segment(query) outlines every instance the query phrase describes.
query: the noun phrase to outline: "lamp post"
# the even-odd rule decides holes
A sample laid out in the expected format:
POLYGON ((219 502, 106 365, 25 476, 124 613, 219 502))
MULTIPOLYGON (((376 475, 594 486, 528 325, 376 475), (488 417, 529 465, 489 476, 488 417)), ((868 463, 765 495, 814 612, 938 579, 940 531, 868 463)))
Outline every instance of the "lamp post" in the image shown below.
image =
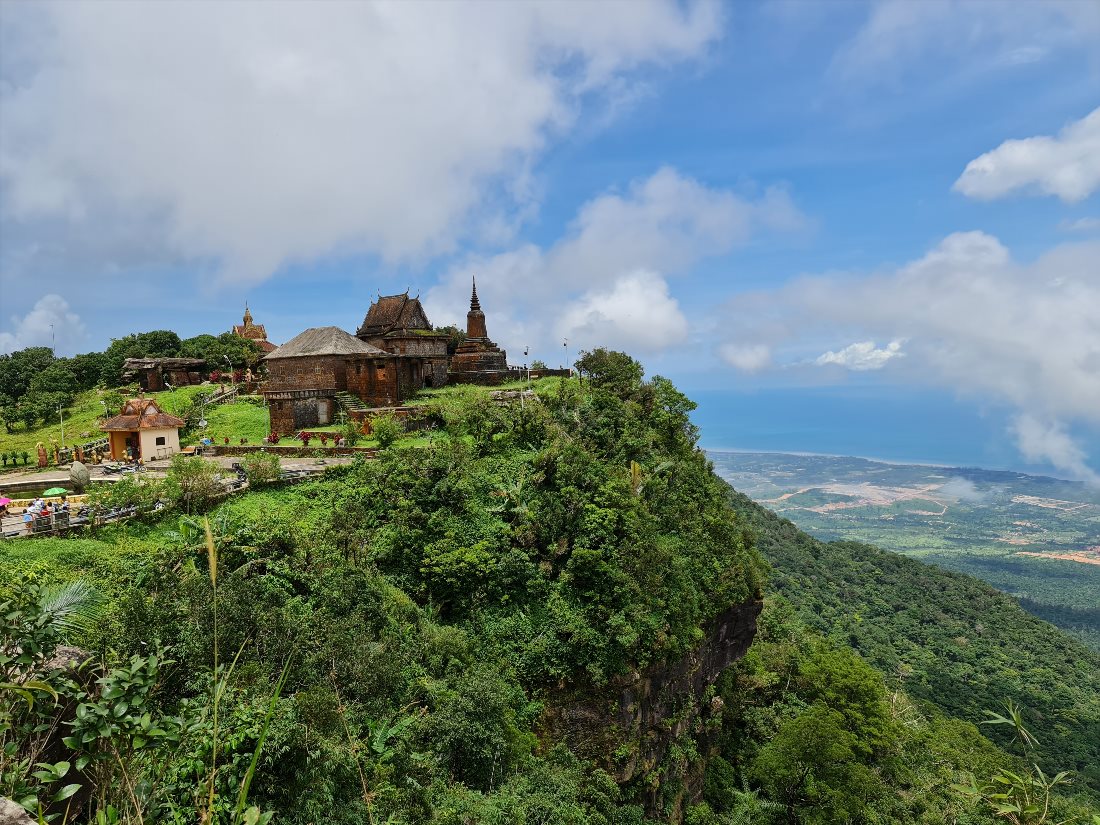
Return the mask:
POLYGON ((565 362, 566 360, 565 366, 568 371, 570 378, 572 373, 572 369, 570 363, 568 344, 568 340, 566 337, 563 341, 563 347, 565 350, 566 355, 565 362))

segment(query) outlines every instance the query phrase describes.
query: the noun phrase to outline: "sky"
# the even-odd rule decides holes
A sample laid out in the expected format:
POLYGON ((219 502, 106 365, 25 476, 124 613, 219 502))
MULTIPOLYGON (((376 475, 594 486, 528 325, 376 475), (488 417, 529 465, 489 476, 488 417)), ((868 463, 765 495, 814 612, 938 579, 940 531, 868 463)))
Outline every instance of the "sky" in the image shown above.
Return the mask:
POLYGON ((1100 0, 803 2, 399 3, 99 3, 0 3, 0 352, 53 343, 60 355, 95 350, 130 332, 170 327, 183 336, 228 330, 248 304, 276 344, 313 325, 356 329, 374 296, 411 290, 436 324, 463 323, 473 276, 494 337, 519 364, 522 352, 556 365, 596 345, 623 349, 704 401, 704 445, 888 454, 1042 469, 1100 484, 1100 0))

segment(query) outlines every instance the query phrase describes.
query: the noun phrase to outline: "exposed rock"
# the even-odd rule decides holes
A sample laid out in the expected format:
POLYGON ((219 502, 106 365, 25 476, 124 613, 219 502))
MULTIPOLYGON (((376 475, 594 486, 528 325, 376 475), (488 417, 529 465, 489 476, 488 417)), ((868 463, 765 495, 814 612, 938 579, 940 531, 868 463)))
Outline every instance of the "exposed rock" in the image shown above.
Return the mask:
POLYGON ((36 825, 36 821, 19 805, 6 797, 0 796, 0 825, 36 825))
POLYGON ((79 491, 85 489, 90 480, 90 473, 86 466, 80 461, 74 461, 70 468, 70 480, 74 488, 79 491))
MULTIPOLYGON (((695 736, 701 754, 707 751, 701 721, 721 710, 721 700, 704 701, 706 692, 730 664, 743 656, 752 643, 762 602, 755 600, 728 608, 710 623, 705 641, 678 660, 662 662, 617 678, 597 692, 551 698, 542 722, 549 742, 564 738, 577 755, 601 762, 621 785, 643 777, 649 779, 655 770, 660 769, 676 740, 687 733, 695 736)), ((659 806, 661 777, 647 785, 644 803, 654 813, 659 806)), ((683 779, 688 800, 699 798, 699 770, 683 779)), ((671 815, 676 822, 684 799, 681 794, 671 815)))

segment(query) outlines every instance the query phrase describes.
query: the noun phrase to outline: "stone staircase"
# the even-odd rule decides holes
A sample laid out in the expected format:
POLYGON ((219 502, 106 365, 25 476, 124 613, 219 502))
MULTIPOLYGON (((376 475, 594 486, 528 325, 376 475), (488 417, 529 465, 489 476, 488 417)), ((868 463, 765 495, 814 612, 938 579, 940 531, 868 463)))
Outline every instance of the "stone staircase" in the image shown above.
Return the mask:
POLYGON ((338 405, 351 417, 353 413, 357 413, 361 416, 371 409, 361 399, 347 392, 340 391, 336 393, 335 397, 338 405))

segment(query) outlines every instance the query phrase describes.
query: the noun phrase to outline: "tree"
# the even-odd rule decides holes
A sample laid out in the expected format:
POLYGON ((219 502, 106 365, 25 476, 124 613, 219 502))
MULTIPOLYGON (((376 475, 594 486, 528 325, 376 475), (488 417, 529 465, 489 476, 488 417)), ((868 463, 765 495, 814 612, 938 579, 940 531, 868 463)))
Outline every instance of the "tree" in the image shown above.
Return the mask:
POLYGON ((448 355, 453 355, 456 351, 459 345, 466 340, 467 336, 465 331, 454 324, 435 328, 434 333, 448 335, 447 348, 448 355))
POLYGON ((51 349, 47 347, 32 347, 0 356, 0 392, 17 402, 26 394, 35 375, 49 367, 55 360, 51 349))
POLYGON ((70 368, 62 361, 55 361, 32 378, 29 388, 29 394, 54 393, 65 398, 62 406, 68 406, 78 389, 77 381, 70 368))
POLYGON ((620 397, 625 398, 640 388, 644 373, 641 364, 625 353, 607 350, 603 347, 583 352, 575 365, 581 376, 589 379, 593 385, 607 390, 620 397))

